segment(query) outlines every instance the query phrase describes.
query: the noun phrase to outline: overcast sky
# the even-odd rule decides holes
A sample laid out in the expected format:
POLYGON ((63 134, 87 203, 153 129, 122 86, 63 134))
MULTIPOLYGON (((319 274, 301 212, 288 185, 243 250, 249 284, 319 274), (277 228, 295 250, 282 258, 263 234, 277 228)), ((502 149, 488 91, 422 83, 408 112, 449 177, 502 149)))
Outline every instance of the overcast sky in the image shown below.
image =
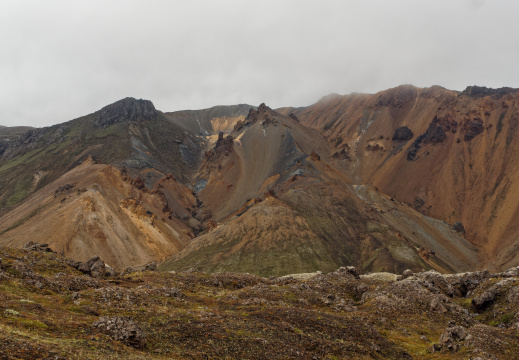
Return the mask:
POLYGON ((95 111, 108 104, 128 96, 152 100, 158 110, 169 111, 242 103, 257 105, 263 101, 272 107, 310 105, 328 93, 375 92, 402 84, 412 84, 421 87, 438 85, 459 91, 470 85, 519 87, 519 0, 440 0, 428 1, 406 0, 355 1, 339 0, 188 1, 158 0, 141 1, 121 0, 86 1, 58 0, 34 1, 2 0, 0 7, 0 125, 20 125, 45 126, 70 120, 95 111))

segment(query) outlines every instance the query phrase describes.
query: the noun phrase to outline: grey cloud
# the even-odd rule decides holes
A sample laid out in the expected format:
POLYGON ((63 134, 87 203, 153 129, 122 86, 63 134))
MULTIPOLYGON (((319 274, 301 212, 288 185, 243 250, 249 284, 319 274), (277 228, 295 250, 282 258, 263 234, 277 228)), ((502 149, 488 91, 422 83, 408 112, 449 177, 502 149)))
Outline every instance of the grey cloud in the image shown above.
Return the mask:
POLYGON ((0 16, 0 124, 42 126, 65 121, 94 111, 109 103, 127 96, 150 99, 163 111, 202 108, 220 104, 267 102, 271 107, 308 105, 329 93, 374 92, 405 83, 421 86, 439 85, 458 90, 474 84, 496 87, 505 86, 519 87, 519 74, 514 70, 519 58, 519 35, 515 27, 519 3, 510 0, 496 1, 420 1, 406 0, 340 1, 268 0, 260 2, 231 0, 211 1, 63 1, 9 1, 3 1, 0 16))

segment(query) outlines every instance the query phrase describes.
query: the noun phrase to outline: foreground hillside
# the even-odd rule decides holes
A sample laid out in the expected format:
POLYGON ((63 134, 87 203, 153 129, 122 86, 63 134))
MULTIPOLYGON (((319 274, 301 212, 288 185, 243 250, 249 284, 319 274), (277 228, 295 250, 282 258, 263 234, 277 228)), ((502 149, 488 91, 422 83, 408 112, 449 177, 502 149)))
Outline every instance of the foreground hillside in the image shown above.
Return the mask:
POLYGON ((433 271, 414 273, 406 270, 402 276, 384 273, 359 276, 354 268, 341 268, 332 272, 265 278, 248 274, 228 273, 209 274, 193 270, 176 273, 156 273, 150 265, 146 271, 129 270, 117 275, 97 257, 83 264, 67 260, 43 245, 31 243, 23 250, 0 247, 0 359, 209 359, 214 358, 249 359, 517 359, 519 355, 519 268, 492 275, 486 271, 443 276, 433 271))

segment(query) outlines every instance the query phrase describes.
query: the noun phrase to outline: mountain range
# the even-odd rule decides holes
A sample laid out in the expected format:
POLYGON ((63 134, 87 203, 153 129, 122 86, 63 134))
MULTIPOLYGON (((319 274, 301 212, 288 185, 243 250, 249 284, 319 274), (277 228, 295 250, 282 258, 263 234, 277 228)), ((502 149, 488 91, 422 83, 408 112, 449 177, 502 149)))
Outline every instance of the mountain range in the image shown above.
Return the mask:
POLYGON ((422 88, 405 85, 373 94, 330 95, 307 107, 271 109, 266 105, 217 106, 206 110, 167 112, 158 111, 150 101, 125 98, 94 113, 47 128, 0 128, 0 246, 21 247, 30 240, 48 244, 54 251, 82 262, 98 254, 111 267, 121 269, 159 261, 162 270, 182 270, 193 268, 214 272, 228 271, 254 273, 265 277, 301 272, 332 271, 341 266, 353 265, 363 272, 433 269, 442 272, 459 272, 482 269, 501 270, 519 264, 519 187, 516 131, 518 123, 519 90, 509 88, 493 89, 471 86, 460 93, 437 86, 422 88))

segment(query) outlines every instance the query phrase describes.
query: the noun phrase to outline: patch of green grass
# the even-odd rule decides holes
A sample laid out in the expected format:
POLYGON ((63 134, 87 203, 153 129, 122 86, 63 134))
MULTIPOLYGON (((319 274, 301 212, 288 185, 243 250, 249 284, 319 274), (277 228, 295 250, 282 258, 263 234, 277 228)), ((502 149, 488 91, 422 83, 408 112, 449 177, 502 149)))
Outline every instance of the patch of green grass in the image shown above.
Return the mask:
POLYGON ((47 325, 38 320, 24 319, 20 319, 19 321, 23 326, 34 329, 47 329, 48 327, 47 325))
POLYGON ((39 156, 35 156, 40 152, 40 149, 35 149, 31 151, 30 151, 23 155, 15 158, 9 162, 5 164, 0 167, 0 173, 5 172, 23 163, 23 164, 27 164, 28 162, 36 160, 39 156))
POLYGON ((514 314, 505 314, 498 319, 497 319, 489 323, 490 326, 497 326, 501 324, 507 325, 511 323, 514 318, 514 314))

